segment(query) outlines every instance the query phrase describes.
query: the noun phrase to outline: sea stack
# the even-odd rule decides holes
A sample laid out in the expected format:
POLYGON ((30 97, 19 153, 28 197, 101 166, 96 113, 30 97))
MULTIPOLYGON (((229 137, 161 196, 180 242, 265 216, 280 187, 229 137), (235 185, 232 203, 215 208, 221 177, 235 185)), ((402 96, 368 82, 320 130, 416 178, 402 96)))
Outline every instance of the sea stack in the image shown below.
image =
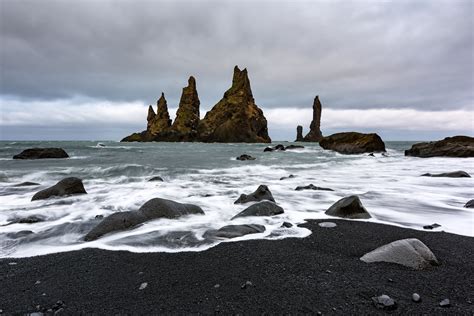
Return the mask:
POLYGON ((225 92, 223 97, 206 115, 199 125, 199 140, 205 142, 225 142, 270 143, 271 140, 268 134, 267 121, 263 114, 263 112, 255 103, 251 89, 250 83, 246 69, 241 70, 235 65, 232 86, 225 92))
POLYGON ((173 123, 171 128, 175 135, 176 141, 193 141, 197 136, 200 117, 200 102, 196 87, 196 79, 191 75, 188 80, 188 86, 183 88, 181 97, 175 120, 173 123))
POLYGON ((310 125, 310 130, 308 134, 304 137, 304 141, 309 142, 318 142, 323 138, 320 128, 322 106, 318 95, 317 95, 314 100, 313 105, 313 117, 312 121, 310 125))
POLYGON ((303 127, 300 125, 298 125, 297 128, 297 136, 295 142, 300 142, 304 141, 303 134, 303 127))
POLYGON ((155 116, 151 118, 151 114, 149 110, 148 117, 149 119, 147 125, 147 132, 153 137, 165 131, 171 127, 171 121, 168 110, 167 103, 163 92, 161 96, 157 102, 157 112, 155 116))

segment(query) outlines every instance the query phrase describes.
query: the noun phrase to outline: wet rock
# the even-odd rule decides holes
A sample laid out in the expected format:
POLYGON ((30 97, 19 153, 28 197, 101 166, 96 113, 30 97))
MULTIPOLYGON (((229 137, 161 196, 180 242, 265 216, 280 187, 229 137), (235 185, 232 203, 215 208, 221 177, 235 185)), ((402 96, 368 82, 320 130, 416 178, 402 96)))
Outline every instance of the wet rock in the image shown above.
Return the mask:
POLYGON ((313 104, 313 117, 312 121, 310 125, 310 130, 308 134, 304 137, 304 141, 309 142, 318 142, 323 138, 320 128, 321 114, 322 110, 322 106, 318 96, 317 95, 314 99, 313 104))
POLYGON ((95 218, 96 219, 103 219, 104 217, 104 215, 98 214, 100 215, 96 215, 95 218))
POLYGON ((279 144, 274 147, 269 146, 264 149, 264 153, 265 152, 282 151, 298 149, 303 149, 304 147, 305 146, 297 145, 290 145, 285 147, 284 145, 280 144, 279 144))
POLYGON ((284 209, 274 203, 269 201, 264 201, 252 205, 247 208, 233 217, 232 220, 236 218, 242 217, 253 216, 272 216, 284 213, 284 209))
POLYGON ((353 196, 346 197, 341 199, 335 203, 327 210, 326 210, 325 214, 338 217, 356 219, 366 219, 371 218, 370 214, 367 211, 362 204, 358 196, 353 195, 353 196))
POLYGON ((318 226, 325 228, 333 228, 337 226, 337 224, 333 222, 322 222, 318 223, 318 226))
POLYGON ((41 184, 33 182, 32 182, 26 181, 28 182, 23 182, 18 184, 12 185, 15 187, 30 186, 36 186, 41 184))
POLYGON ((157 181, 162 182, 164 181, 160 176, 156 176, 151 178, 147 181, 150 182, 155 182, 157 181))
POLYGON ((375 157, 374 153, 370 153, 369 155, 368 153, 368 156, 373 157, 375 157))
POLYGON ((24 230, 20 231, 12 233, 7 233, 6 235, 8 238, 15 239, 21 238, 29 235, 33 234, 33 232, 29 230, 24 230))
POLYGON ((412 145, 411 149, 405 151, 405 156, 412 156, 424 158, 435 157, 460 157, 458 158, 474 157, 474 138, 467 136, 456 136, 452 137, 448 137, 442 140, 433 142, 427 142, 419 143, 412 145))
POLYGON ((293 227, 293 224, 289 222, 283 222, 281 226, 283 228, 289 228, 293 227))
POLYGON ((58 182, 58 183, 51 187, 38 192, 33 196, 32 201, 37 200, 46 199, 53 196, 63 196, 77 194, 88 194, 85 190, 81 179, 74 177, 70 177, 62 180, 58 182))
POLYGON ((450 300, 448 299, 443 299, 439 304, 440 307, 450 307, 451 303, 450 305, 450 300))
POLYGON ((284 179, 294 178, 295 176, 291 174, 289 176, 285 177, 281 177, 280 180, 286 180, 284 179))
POLYGON ((209 239, 220 239, 222 238, 227 239, 239 237, 250 234, 261 233, 265 231, 265 227, 261 225, 253 224, 245 224, 241 225, 228 225, 221 228, 217 230, 209 230, 204 233, 203 237, 209 239))
POLYGON ((266 185, 260 185, 256 190, 256 191, 250 194, 241 194, 239 198, 233 203, 236 204, 243 204, 245 203, 258 201, 267 200, 274 202, 276 202, 275 201, 269 189, 266 185))
POLYGON ((18 223, 23 224, 32 224, 45 221, 46 219, 46 217, 37 215, 32 215, 27 217, 21 218, 15 218, 11 220, 10 220, 9 224, 14 224, 18 223))
POLYGON ((396 301, 389 297, 390 296, 384 294, 384 295, 379 296, 375 297, 372 297, 372 300, 374 304, 378 309, 387 310, 394 310, 397 308, 397 304, 396 301))
POLYGON ((359 259, 367 263, 380 262, 386 262, 399 264, 416 270, 422 270, 434 266, 439 265, 439 263, 435 256, 431 251, 424 243, 417 239, 412 238, 410 239, 406 239, 398 240, 380 247, 366 254, 359 259))
POLYGON ((69 155, 61 148, 31 148, 23 151, 19 154, 13 156, 13 159, 39 159, 60 158, 69 158, 69 155))
POLYGON ((456 172, 451 172, 436 174, 426 173, 421 175, 421 176, 432 177, 443 177, 458 178, 471 177, 467 172, 463 171, 454 171, 456 172))
POLYGON ((289 145, 285 147, 285 150, 302 149, 306 148, 305 147, 301 145, 289 145))
POLYGON ((256 158, 251 156, 247 154, 243 154, 241 155, 235 159, 243 161, 250 160, 256 160, 256 158))
POLYGON ((174 219, 185 215, 196 214, 204 214, 204 211, 198 206, 190 204, 183 204, 169 200, 159 198, 155 198, 148 201, 140 207, 137 211, 118 212, 110 215, 105 218, 84 237, 84 241, 93 241, 108 233, 129 229, 147 221, 155 219, 164 218, 174 219))
POLYGON ((415 302, 421 302, 421 298, 419 294, 415 293, 413 293, 412 296, 412 301, 415 302))
POLYGON ((433 224, 429 225, 427 225, 423 226, 424 229, 431 230, 436 228, 441 227, 441 225, 436 223, 433 224))
POLYGON ((297 128, 297 136, 295 142, 300 142, 304 141, 303 134, 303 127, 300 125, 298 125, 297 128))
POLYGON ((466 208, 474 208, 474 199, 473 199, 469 201, 463 206, 466 208))
POLYGON ((354 132, 346 132, 342 133, 338 133, 328 136, 322 138, 319 142, 319 144, 323 149, 332 150, 342 154, 356 154, 376 152, 385 152, 385 145, 380 136, 374 133, 370 134, 366 134, 354 132))
POLYGON ((315 190, 330 191, 334 191, 333 189, 321 187, 314 186, 313 184, 310 184, 306 186, 299 186, 295 188, 296 191, 309 190, 315 190))

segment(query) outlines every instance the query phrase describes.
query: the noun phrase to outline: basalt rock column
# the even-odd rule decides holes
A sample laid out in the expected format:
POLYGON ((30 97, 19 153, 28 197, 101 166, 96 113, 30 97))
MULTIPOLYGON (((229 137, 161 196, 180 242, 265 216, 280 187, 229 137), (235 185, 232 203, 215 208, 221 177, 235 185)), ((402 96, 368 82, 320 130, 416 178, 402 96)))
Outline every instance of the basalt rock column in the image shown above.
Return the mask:
POLYGON ((171 129, 178 139, 180 141, 194 141, 197 135, 200 118, 200 102, 197 91, 195 78, 192 75, 188 80, 188 86, 183 88, 178 110, 177 111, 176 118, 171 129))
POLYGON ((313 119, 310 125, 310 132, 304 137, 304 141, 309 142, 318 142, 323 138, 320 128, 321 115, 322 107, 319 98, 319 96, 316 96, 314 100, 313 107, 313 119))
POLYGON ((298 125, 297 128, 297 136, 295 141, 297 142, 301 142, 304 141, 303 134, 303 127, 300 125, 298 125))

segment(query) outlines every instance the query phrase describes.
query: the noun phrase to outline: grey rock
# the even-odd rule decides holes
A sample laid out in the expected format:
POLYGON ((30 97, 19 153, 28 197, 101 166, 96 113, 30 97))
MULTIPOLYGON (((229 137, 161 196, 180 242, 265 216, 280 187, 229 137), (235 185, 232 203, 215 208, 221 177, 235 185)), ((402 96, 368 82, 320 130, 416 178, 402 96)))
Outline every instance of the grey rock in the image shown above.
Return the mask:
POLYGON ((456 172, 451 172, 436 174, 426 173, 421 175, 421 176, 432 177, 443 177, 458 178, 471 177, 467 172, 463 171, 454 171, 456 172))
POLYGON ((439 264, 439 263, 435 256, 431 251, 424 243, 417 239, 412 238, 410 239, 406 239, 398 240, 380 247, 366 254, 359 259, 367 263, 380 262, 386 262, 399 264, 416 270, 422 270, 439 264))
POLYGON ((289 176, 285 177, 281 177, 280 180, 286 180, 284 179, 294 178, 295 176, 291 174, 289 176))
POLYGON ((190 204, 183 204, 165 199, 155 198, 148 201, 144 204, 136 211, 119 212, 111 214, 105 218, 84 237, 85 242, 95 240, 108 233, 132 228, 140 224, 153 219, 166 218, 173 219, 181 216, 193 214, 204 214, 204 211, 198 206, 190 204))
POLYGON ((69 155, 61 148, 31 148, 23 151, 19 154, 13 156, 13 159, 38 159, 59 158, 69 158, 69 155))
POLYGON ((412 296, 412 301, 415 302, 421 302, 421 298, 419 294, 417 293, 413 293, 412 296))
POLYGON ((81 179, 74 177, 70 177, 62 180, 53 186, 38 192, 33 196, 32 201, 37 200, 46 199, 50 197, 57 196, 61 196, 77 194, 87 194, 87 193, 84 187, 81 179))
POLYGON ((238 157, 236 159, 241 161, 252 160, 256 160, 256 158, 251 156, 247 154, 243 154, 238 157))
POLYGON ((153 182, 158 181, 162 182, 164 181, 160 176, 156 176, 151 178, 147 181, 149 182, 153 182))
POLYGON ((440 307, 449 307, 450 305, 450 300, 448 299, 443 299, 439 304, 440 307))
POLYGON ((431 230, 436 228, 441 227, 441 225, 436 223, 433 224, 429 225, 422 226, 424 227, 422 228, 429 230, 427 229, 431 230))
POLYGON ((31 234, 33 234, 33 232, 29 230, 23 230, 21 231, 9 233, 6 234, 7 237, 12 239, 16 239, 21 238, 27 236, 31 234))
POLYGON ((236 204, 241 204, 245 203, 258 201, 267 200, 274 202, 276 202, 275 201, 269 189, 266 185, 260 185, 255 192, 252 193, 247 195, 245 194, 241 194, 241 196, 233 203, 236 204))
POLYGON ((463 206, 466 208, 474 208, 474 199, 473 199, 469 201, 463 206))
POLYGON ((337 224, 333 222, 322 222, 318 223, 318 226, 325 228, 333 228, 337 226, 337 224))
POLYGON ((373 297, 372 300, 375 306, 380 309, 387 310, 393 310, 397 308, 397 304, 396 301, 391 298, 387 295, 384 294, 377 297, 373 297))
POLYGON ((25 181, 27 182, 23 182, 18 184, 12 185, 15 187, 30 186, 36 186, 41 184, 33 182, 25 181))
POLYGON ((310 184, 306 186, 299 186, 295 188, 296 191, 309 190, 315 190, 330 191, 334 191, 333 189, 321 187, 318 187, 312 184, 310 184))
POLYGON ((272 202, 268 201, 263 201, 258 203, 257 203, 250 206, 244 210, 233 217, 232 220, 236 218, 242 217, 253 216, 272 216, 284 213, 284 212, 283 208, 272 202))
POLYGON ((289 222, 283 222, 281 226, 283 229, 283 227, 285 228, 289 228, 293 227, 293 224, 289 222))
POLYGON ((204 233, 203 237, 209 239, 227 239, 239 237, 249 234, 261 233, 265 231, 265 227, 261 225, 253 224, 245 224, 241 225, 228 225, 221 228, 217 230, 209 230, 204 233))
POLYGON ((371 216, 364 207, 361 202, 358 196, 353 195, 353 196, 346 197, 341 199, 334 204, 327 210, 326 210, 325 214, 332 216, 345 218, 358 219, 366 219, 371 218, 371 216))
POLYGON ((15 218, 11 220, 10 220, 9 224, 21 223, 22 224, 31 224, 45 221, 47 217, 35 215, 32 215, 27 217, 21 218, 15 218))

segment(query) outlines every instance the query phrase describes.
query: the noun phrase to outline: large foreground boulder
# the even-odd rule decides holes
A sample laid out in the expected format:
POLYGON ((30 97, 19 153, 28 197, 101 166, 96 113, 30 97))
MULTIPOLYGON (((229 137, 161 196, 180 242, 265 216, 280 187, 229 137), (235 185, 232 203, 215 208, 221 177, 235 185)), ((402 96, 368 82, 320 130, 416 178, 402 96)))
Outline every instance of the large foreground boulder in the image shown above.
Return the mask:
POLYGON ((426 173, 421 175, 421 176, 432 177, 441 177, 460 178, 467 178, 471 177, 467 172, 463 171, 454 171, 456 172, 451 172, 436 174, 426 173))
POLYGON ((272 216, 284 213, 284 212, 283 208, 272 202, 268 201, 264 201, 252 205, 245 209, 244 210, 233 217, 232 220, 236 218, 242 217, 253 216, 272 216))
POLYGON ((245 203, 258 201, 267 200, 274 202, 276 202, 275 201, 269 189, 266 185, 260 185, 255 192, 252 193, 247 195, 245 194, 241 194, 241 196, 233 203, 236 204, 243 204, 245 203))
POLYGON ((358 196, 355 195, 347 197, 341 199, 334 204, 327 210, 326 210, 325 214, 332 216, 344 218, 357 219, 366 219, 371 218, 371 216, 364 207, 361 202, 358 196))
POLYGON ((144 204, 136 211, 119 212, 111 214, 104 219, 84 237, 85 242, 95 240, 108 233, 132 228, 140 224, 153 219, 166 218, 172 219, 191 214, 204 214, 204 211, 198 206, 190 204, 183 204, 170 200, 158 198, 155 198, 148 201, 144 204))
POLYGON ((468 201, 464 206, 466 208, 474 208, 474 199, 472 199, 468 201))
POLYGON ((385 145, 380 136, 374 133, 368 134, 361 133, 355 132, 345 132, 343 133, 338 133, 328 136, 324 137, 319 141, 319 145, 324 149, 331 150, 338 152, 342 154, 355 154, 379 152, 385 152, 385 145))
POLYGON ((84 187, 81 179, 74 177, 69 177, 60 181, 53 186, 38 192, 32 197, 32 201, 46 199, 55 196, 62 196, 78 194, 87 194, 87 193, 84 187))
POLYGON ((405 150, 405 156, 412 156, 424 158, 435 157, 458 157, 463 158, 470 157, 474 157, 474 138, 467 136, 455 136, 453 137, 448 137, 442 140, 433 142, 427 142, 419 143, 412 145, 411 149, 405 150))
POLYGON ((24 150, 21 153, 13 156, 13 159, 37 159, 60 158, 69 158, 69 155, 61 148, 32 148, 24 150))
POLYGON ((203 237, 209 239, 227 239, 239 237, 250 234, 261 233, 265 231, 265 227, 261 225, 253 224, 246 224, 242 225, 228 225, 221 228, 217 230, 209 230, 204 233, 203 237))
POLYGON ((418 270, 425 269, 434 265, 439 265, 439 263, 435 256, 431 251, 424 243, 417 239, 412 238, 408 239, 398 240, 380 247, 366 254, 359 259, 367 263, 378 262, 386 262, 398 264, 418 270))

